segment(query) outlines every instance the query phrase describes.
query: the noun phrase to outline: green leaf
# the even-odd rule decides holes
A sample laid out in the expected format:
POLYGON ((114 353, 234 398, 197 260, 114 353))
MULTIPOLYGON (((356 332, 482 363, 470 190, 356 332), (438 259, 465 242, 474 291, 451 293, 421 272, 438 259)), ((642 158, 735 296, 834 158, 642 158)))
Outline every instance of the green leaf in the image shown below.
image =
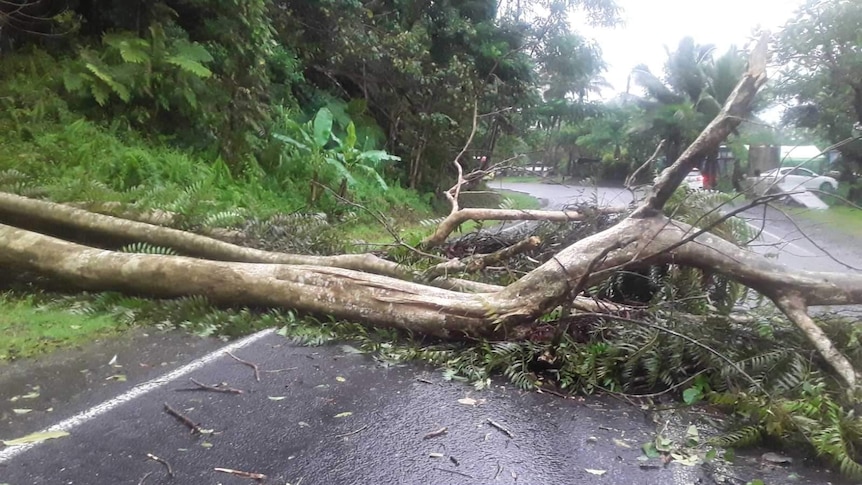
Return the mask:
POLYGON ((279 134, 273 134, 274 138, 285 143, 292 145, 300 149, 309 152, 313 151, 310 147, 303 143, 288 136, 279 134))
POLYGON ((361 153, 357 159, 361 162, 365 162, 377 168, 382 161, 401 161, 400 157, 388 153, 382 150, 370 150, 361 153))
POLYGON ((373 168, 369 166, 363 165, 356 165, 355 167, 367 173, 374 178, 377 183, 381 189, 385 191, 389 189, 385 181, 377 171, 373 168))
POLYGON ((354 178, 343 163, 335 158, 331 157, 325 157, 324 160, 335 169, 341 177, 347 180, 349 186, 353 186, 356 182, 354 178))
POLYGON ((208 78, 213 74, 206 66, 195 60, 185 57, 177 55, 174 55, 166 57, 165 61, 170 64, 174 65, 189 73, 201 78, 208 78))
POLYGON ((314 141, 317 147, 322 148, 329 142, 332 134, 333 116, 330 110, 326 108, 321 108, 314 117, 313 124, 314 141))
POLYGON ((104 106, 110 96, 110 91, 104 84, 98 83, 92 83, 90 86, 90 90, 92 95, 95 100, 100 106, 104 106))
POLYGON ((660 454, 658 450, 653 442, 649 442, 642 445, 642 449, 645 455, 649 458, 656 458, 660 456, 660 454))
POLYGON ((65 431, 50 431, 46 432, 40 432, 31 434, 12 440, 3 440, 2 443, 6 446, 16 446, 33 443, 39 443, 48 440, 69 436, 69 433, 65 431))
POLYGON ((174 46, 174 55, 185 58, 189 60, 196 61, 200 63, 205 63, 212 62, 213 58, 207 49, 200 44, 186 41, 179 41, 174 46))
MULTIPOLYGON (((125 102, 129 102, 130 100, 131 94, 128 88, 119 82, 105 69, 92 63, 86 63, 85 66, 90 72, 105 83, 109 87, 125 102)), ((105 104, 97 99, 100 105, 105 104)), ((95 92, 93 97, 96 97, 95 92)))
POLYGON ((354 150, 357 140, 355 124, 351 121, 346 127, 347 137, 344 142, 344 147, 348 150, 354 150))
POLYGON ((702 398, 702 394, 700 389, 692 387, 686 389, 683 393, 683 400, 686 404, 691 405, 697 402, 702 398))

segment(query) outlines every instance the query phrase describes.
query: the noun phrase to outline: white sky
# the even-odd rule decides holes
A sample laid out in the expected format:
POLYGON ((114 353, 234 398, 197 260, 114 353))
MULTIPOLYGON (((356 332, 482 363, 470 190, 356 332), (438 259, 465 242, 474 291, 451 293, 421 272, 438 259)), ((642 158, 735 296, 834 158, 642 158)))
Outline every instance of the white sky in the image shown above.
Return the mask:
POLYGON ((758 26, 774 32, 790 18, 803 0, 615 0, 622 9, 623 24, 614 28, 601 28, 589 27, 576 16, 572 21, 573 30, 598 42, 608 67, 605 77, 613 86, 613 90, 604 90, 601 97, 607 99, 625 91, 628 76, 634 66, 642 63, 647 64, 653 73, 661 74, 666 55, 665 45, 673 51, 684 36, 692 36, 697 44, 715 44, 718 54, 724 53, 731 45, 745 48, 753 38, 753 33, 758 26))

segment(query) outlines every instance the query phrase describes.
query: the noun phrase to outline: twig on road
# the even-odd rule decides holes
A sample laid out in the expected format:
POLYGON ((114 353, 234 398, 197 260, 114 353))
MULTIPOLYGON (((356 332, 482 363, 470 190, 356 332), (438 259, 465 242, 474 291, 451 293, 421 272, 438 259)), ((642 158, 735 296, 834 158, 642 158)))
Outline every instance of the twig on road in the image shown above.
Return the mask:
POLYGON ((213 471, 229 474, 240 477, 245 478, 253 479, 259 481, 265 480, 267 477, 266 475, 259 473, 249 472, 238 470, 223 468, 216 467, 213 471))
POLYGON ((203 432, 199 424, 194 423, 191 419, 186 416, 173 408, 168 404, 164 402, 164 408, 167 413, 175 418, 190 429, 192 433, 203 434, 203 432))
POLYGON ((363 431, 369 427, 367 424, 353 431, 339 435, 334 436, 336 439, 340 439, 354 435, 359 433, 363 431))
POLYGON ((441 436, 447 433, 448 431, 448 427, 443 427, 435 431, 428 433, 427 434, 423 436, 423 440, 425 440, 441 436))
POLYGON ((452 470, 436 467, 432 469, 436 470, 453 474, 461 476, 472 479, 476 479, 473 476, 456 470, 452 470))
MULTIPOLYGON (((150 459, 160 463, 166 467, 167 473, 170 478, 174 478, 174 475, 172 467, 168 461, 164 459, 150 453, 147 453, 147 457, 150 459)), ((141 478, 141 484, 143 481, 149 474, 141 478)))
POLYGON ((233 388, 226 385, 220 384, 217 386, 212 386, 204 384, 200 382, 193 378, 190 378, 190 381, 198 387, 191 388, 180 388, 175 391, 207 391, 224 393, 235 394, 241 394, 245 391, 233 388))
POLYGON ((260 370, 257 364, 252 363, 239 358, 229 351, 225 353, 235 360, 241 363, 250 367, 254 370, 254 373, 256 381, 260 382, 260 370))
POLYGON ((148 472, 142 476, 138 483, 138 485, 143 485, 148 477, 154 472, 148 472))
POLYGON ((506 428, 501 424, 496 422, 488 417, 487 421, 491 426, 497 429, 503 433, 510 438, 514 438, 514 437, 513 433, 506 428))

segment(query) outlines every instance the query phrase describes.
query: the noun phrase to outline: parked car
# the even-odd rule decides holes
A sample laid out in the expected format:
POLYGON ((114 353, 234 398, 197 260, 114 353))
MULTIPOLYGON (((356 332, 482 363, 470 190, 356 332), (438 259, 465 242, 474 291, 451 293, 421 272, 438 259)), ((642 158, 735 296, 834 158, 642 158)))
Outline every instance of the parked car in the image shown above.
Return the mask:
MULTIPOLYGON (((682 183, 683 184, 694 190, 702 190, 704 187, 704 178, 701 173, 699 169, 693 169, 685 178, 682 183)), ((654 185, 658 180, 659 176, 656 176, 653 180, 654 185)))
POLYGON ((779 183, 785 185, 789 185, 791 188, 800 187, 810 190, 824 192, 836 192, 838 187, 838 182, 835 178, 819 175, 808 169, 800 167, 781 167, 764 172, 759 178, 771 183, 779 183))
POLYGON ((703 181, 704 183, 703 177, 699 169, 694 169, 688 174, 687 174, 683 182, 685 184, 689 187, 694 190, 702 190, 704 187, 703 181))

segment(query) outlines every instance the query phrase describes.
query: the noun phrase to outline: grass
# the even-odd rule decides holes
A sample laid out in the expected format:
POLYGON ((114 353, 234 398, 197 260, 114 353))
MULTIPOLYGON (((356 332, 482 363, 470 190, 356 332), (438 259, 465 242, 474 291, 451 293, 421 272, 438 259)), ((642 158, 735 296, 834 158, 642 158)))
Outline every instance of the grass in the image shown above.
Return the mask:
POLYGON ((121 331, 121 325, 108 315, 97 315, 91 316, 74 314, 66 311, 41 308, 30 298, 16 299, 0 293, 0 335, 4 335, 0 342, 0 363, 42 355, 58 349, 73 347, 100 337, 117 334, 121 331))
POLYGON ((851 236, 862 236, 862 209, 845 206, 834 206, 826 210, 815 210, 794 208, 789 211, 793 215, 851 236))

